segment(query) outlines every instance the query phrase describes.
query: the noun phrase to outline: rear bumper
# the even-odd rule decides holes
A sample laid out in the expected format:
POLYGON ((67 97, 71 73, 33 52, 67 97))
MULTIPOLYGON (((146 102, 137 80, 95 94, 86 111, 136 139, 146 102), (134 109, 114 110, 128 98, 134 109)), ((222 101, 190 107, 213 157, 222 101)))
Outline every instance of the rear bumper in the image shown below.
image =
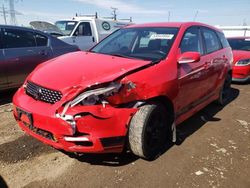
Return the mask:
POLYGON ((250 65, 246 66, 233 66, 233 70, 232 81, 239 82, 248 82, 250 79, 250 65))
POLYGON ((76 115, 75 120, 76 131, 75 133, 70 123, 56 116, 56 110, 51 110, 53 105, 49 104, 44 104, 43 102, 37 101, 26 95, 22 89, 19 89, 15 95, 13 100, 14 108, 13 113, 21 129, 33 137, 55 148, 70 152, 91 153, 100 153, 121 152, 123 149, 127 132, 128 125, 132 115, 138 110, 135 108, 116 108, 109 106, 103 107, 102 105, 88 106, 80 106, 70 109, 68 113, 73 116, 76 115), (31 125, 18 116, 17 107, 32 114, 33 124, 31 125))

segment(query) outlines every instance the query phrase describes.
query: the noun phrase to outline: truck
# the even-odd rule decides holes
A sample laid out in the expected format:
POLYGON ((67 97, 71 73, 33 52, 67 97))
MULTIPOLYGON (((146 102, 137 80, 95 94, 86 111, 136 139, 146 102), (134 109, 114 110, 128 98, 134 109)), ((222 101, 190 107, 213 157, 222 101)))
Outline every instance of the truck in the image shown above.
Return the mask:
POLYGON ((99 42, 104 38, 118 29, 132 24, 132 18, 128 19, 123 19, 119 20, 115 18, 105 18, 98 17, 97 13, 94 15, 77 15, 70 19, 59 20, 55 22, 55 24, 43 21, 33 21, 29 24, 34 28, 50 34, 69 44, 73 45, 77 45, 81 50, 87 50, 94 46, 95 44, 99 42))

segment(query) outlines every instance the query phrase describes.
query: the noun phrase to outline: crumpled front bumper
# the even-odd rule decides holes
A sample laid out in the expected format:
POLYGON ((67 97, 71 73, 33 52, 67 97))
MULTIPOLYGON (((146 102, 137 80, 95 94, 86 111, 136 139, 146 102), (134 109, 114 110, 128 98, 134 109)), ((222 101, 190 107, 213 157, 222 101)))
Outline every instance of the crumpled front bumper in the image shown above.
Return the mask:
POLYGON ((74 116, 75 126, 75 132, 73 129, 71 123, 55 115, 62 104, 55 103, 54 105, 38 101, 25 94, 24 88, 20 88, 15 95, 13 99, 14 108, 13 113, 19 125, 25 132, 44 143, 56 148, 71 152, 92 153, 99 153, 120 152, 123 150, 130 120, 133 115, 137 110, 137 108, 116 108, 109 105, 104 106, 100 105, 88 106, 77 106, 68 110, 66 114, 69 115, 74 116), (26 112, 32 115, 32 123, 26 121, 24 116, 22 112, 26 112), (21 110, 21 117, 20 115, 20 111, 21 110))

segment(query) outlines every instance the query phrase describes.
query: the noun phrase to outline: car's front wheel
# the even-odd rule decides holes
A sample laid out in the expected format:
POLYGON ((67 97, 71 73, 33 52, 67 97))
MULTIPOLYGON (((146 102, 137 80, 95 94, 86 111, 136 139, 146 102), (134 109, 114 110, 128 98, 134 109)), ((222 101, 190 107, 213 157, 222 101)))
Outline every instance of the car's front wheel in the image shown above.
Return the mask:
POLYGON ((162 105, 158 104, 149 104, 142 106, 132 118, 129 129, 129 145, 132 152, 136 155, 143 158, 150 160, 154 159, 161 154, 165 146, 167 141, 173 139, 168 135, 171 135, 171 129, 168 123, 168 118, 167 120, 168 115, 167 110, 162 105))

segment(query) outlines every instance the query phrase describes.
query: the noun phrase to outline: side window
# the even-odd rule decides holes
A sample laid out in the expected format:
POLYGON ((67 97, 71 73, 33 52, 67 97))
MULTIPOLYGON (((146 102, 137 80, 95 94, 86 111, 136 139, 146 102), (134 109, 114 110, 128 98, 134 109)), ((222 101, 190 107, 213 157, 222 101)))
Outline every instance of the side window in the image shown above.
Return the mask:
POLYGON ((202 30, 205 42, 205 46, 206 46, 207 53, 211 53, 217 50, 221 49, 221 46, 218 38, 215 32, 209 29, 205 28, 202 29, 202 30))
POLYGON ((35 35, 36 41, 37 46, 47 46, 48 42, 48 38, 42 35, 36 33, 35 35))
POLYGON ((3 34, 3 47, 6 48, 13 48, 30 47, 35 47, 36 45, 35 39, 33 33, 28 31, 24 31, 16 29, 4 29, 3 34))
POLYGON ((229 43, 228 42, 223 33, 219 32, 217 32, 218 35, 220 40, 223 47, 224 48, 230 47, 229 43))
POLYGON ((0 49, 4 48, 3 47, 3 40, 2 33, 2 29, 0 27, 0 49))
POLYGON ((198 53, 203 54, 203 50, 202 45, 200 38, 199 29, 198 27, 192 27, 188 29, 187 29, 181 42, 180 49, 181 49, 181 53, 188 52, 200 52, 198 53))
POLYGON ((79 24, 74 34, 74 36, 92 36, 92 34, 90 24, 89 22, 83 22, 79 24))

